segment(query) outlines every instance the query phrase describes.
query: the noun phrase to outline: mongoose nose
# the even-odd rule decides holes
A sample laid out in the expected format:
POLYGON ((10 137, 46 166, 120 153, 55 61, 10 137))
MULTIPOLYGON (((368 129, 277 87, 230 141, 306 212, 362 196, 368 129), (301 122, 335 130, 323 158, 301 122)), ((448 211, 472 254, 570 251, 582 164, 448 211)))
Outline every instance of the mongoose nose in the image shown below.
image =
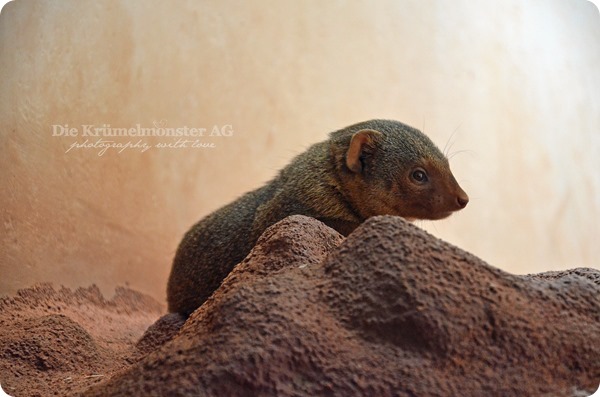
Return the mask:
POLYGON ((457 203, 460 208, 465 208, 469 201, 469 199, 467 195, 465 194, 463 195, 461 195, 457 196, 457 203))

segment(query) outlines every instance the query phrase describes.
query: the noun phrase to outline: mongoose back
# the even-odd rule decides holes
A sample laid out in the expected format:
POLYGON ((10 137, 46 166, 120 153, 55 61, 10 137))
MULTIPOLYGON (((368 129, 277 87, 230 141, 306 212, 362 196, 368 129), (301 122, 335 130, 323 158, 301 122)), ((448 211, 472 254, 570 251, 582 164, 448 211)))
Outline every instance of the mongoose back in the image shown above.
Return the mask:
POLYGON ((397 121, 387 120, 372 120, 353 125, 331 133, 329 139, 313 145, 296 157, 267 184, 246 194, 202 219, 187 232, 177 249, 167 287, 168 308, 170 312, 177 312, 187 316, 202 304, 219 286, 223 280, 248 253, 266 228, 290 215, 299 214, 316 218, 346 236, 368 218, 377 215, 397 215, 411 221, 417 219, 441 219, 466 206, 469 199, 450 171, 448 160, 427 136, 418 130, 397 121))

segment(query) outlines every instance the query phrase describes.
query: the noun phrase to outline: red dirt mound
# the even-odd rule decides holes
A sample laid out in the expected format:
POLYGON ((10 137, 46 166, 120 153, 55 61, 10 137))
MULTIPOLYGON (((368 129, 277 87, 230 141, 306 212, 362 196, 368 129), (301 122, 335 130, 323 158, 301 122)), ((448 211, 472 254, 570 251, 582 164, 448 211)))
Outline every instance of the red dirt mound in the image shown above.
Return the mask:
POLYGON ((177 334, 180 322, 171 316, 161 319, 160 325, 146 334, 145 351, 158 348, 131 366, 85 391, 84 396, 160 395, 165 396, 203 395, 214 396, 578 396, 593 393, 600 380, 600 271, 586 269, 527 276, 512 275, 491 267, 477 258, 434 237, 396 217, 373 217, 343 241, 339 234, 313 219, 294 215, 267 230, 247 258, 239 264, 210 299, 190 317, 177 334))
POLYGON ((118 288, 113 299, 105 300, 96 286, 74 291, 64 288, 57 291, 47 283, 19 291, 15 297, 0 298, 0 383, 4 391, 12 396, 62 396, 85 389, 116 371, 131 365, 136 354, 134 344, 148 326, 152 324, 165 308, 149 297, 126 288, 118 288))
POLYGON ((56 290, 48 285, 37 286, 0 300, 0 384, 12 396, 82 395, 87 396, 197 396, 529 396, 588 396, 597 388, 600 378, 600 271, 586 268, 517 277, 494 268, 473 256, 434 237, 396 217, 379 217, 370 219, 346 239, 314 219, 294 215, 268 229, 248 257, 236 267, 216 293, 187 320, 171 313, 154 322, 165 308, 147 296, 122 287, 111 300, 104 299, 97 288, 56 290))

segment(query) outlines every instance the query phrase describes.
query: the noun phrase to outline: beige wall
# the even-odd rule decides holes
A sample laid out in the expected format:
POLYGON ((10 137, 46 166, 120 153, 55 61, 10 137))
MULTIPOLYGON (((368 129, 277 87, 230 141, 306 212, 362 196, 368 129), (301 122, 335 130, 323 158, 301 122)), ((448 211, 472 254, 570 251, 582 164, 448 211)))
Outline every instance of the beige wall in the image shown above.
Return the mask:
MULTIPOLYGON (((435 1, 186 1, 19 1, 7 4, 0 16, 0 164, 0 294, 11 293, 36 281, 49 281, 70 286, 97 284, 110 296, 115 285, 127 283, 162 300, 173 253, 183 232, 203 215, 272 177, 291 157, 332 130, 370 118, 394 118, 423 129, 442 148, 450 139, 453 151, 463 151, 450 160, 456 176, 473 199, 465 211, 445 221, 420 224, 437 235, 475 253, 492 264, 519 273, 583 266, 600 267, 600 176, 600 19, 597 9, 585 0, 435 1), (216 148, 127 150, 123 152, 74 149, 65 154, 73 142, 84 142, 82 124, 130 128, 138 123, 143 127, 233 127, 233 136, 203 137, 216 148), (54 123, 78 128, 78 137, 52 136, 54 123)), ((156 137, 141 139, 150 146, 177 139, 156 137)), ((116 142, 137 142, 140 138, 118 138, 116 142)))

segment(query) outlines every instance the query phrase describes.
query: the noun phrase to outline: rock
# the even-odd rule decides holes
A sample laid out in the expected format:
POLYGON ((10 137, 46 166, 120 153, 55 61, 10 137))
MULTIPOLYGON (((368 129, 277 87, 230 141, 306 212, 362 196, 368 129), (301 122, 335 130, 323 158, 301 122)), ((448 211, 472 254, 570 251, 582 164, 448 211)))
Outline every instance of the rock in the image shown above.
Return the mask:
POLYGON ((292 216, 267 229, 247 258, 234 269, 214 295, 193 314, 173 338, 132 366, 84 392, 85 396, 147 395, 270 396, 572 396, 594 392, 600 380, 600 270, 586 269, 522 276, 508 274, 398 218, 377 216, 368 220, 345 240, 320 222, 301 216, 292 216))
POLYGON ((134 361, 157 349, 173 338, 186 321, 185 317, 177 313, 168 313, 160 318, 146 330, 141 338, 136 344, 136 354, 134 354, 134 361))

